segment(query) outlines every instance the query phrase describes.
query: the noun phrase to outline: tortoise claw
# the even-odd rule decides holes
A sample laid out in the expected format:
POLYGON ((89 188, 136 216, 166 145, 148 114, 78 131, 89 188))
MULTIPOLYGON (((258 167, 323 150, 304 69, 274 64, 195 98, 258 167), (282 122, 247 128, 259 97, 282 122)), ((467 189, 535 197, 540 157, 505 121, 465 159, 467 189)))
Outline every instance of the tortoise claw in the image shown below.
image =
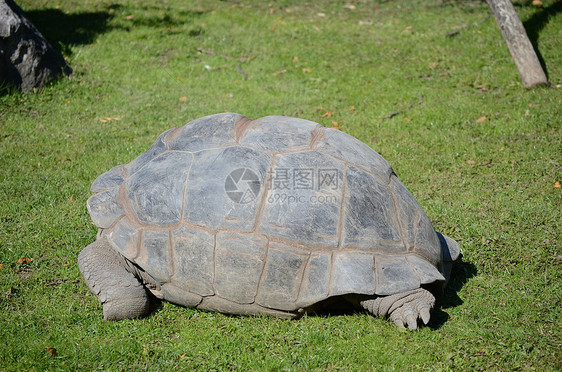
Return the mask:
POLYGON ((393 322, 402 326, 407 325, 410 330, 416 330, 418 327, 418 318, 426 325, 430 319, 430 311, 435 302, 433 295, 429 292, 423 289, 419 289, 413 291, 404 298, 397 308, 391 311, 390 317, 393 322))
POLYGON ((395 312, 390 316, 391 321, 397 326, 401 328, 404 328, 404 322, 402 318, 399 313, 395 312))
POLYGON ((418 319, 425 324, 429 322, 431 314, 430 313, 435 303, 435 298, 428 290, 419 287, 418 289, 388 296, 383 296, 359 302, 361 306, 375 316, 388 317, 395 324, 400 327, 408 326, 409 330, 416 330, 418 327, 418 319))
POLYGON ((420 317, 425 325, 427 325, 430 319, 430 312, 428 307, 423 307, 420 311, 420 317))
POLYGON ((407 316, 406 314, 406 322, 410 330, 416 330, 417 328, 417 321, 416 317, 412 314, 408 314, 407 316))

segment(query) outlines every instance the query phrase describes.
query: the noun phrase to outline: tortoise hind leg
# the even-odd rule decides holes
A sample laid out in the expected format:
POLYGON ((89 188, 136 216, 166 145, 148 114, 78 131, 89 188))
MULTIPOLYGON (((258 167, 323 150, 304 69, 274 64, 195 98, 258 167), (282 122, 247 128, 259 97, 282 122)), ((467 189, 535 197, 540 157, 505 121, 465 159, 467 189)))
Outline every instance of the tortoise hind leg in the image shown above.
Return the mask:
POLYGON ((145 288, 125 258, 115 251, 107 241, 102 238, 84 248, 78 258, 78 264, 88 286, 103 306, 104 320, 117 320, 147 316, 151 310, 150 296, 145 288))
POLYGON ((400 327, 407 325, 409 329, 413 330, 417 329, 417 321, 419 317, 425 325, 430 321, 430 313, 435 304, 435 298, 432 293, 422 288, 387 296, 382 296, 358 302, 360 306, 375 316, 384 317, 388 316, 394 323, 400 327))

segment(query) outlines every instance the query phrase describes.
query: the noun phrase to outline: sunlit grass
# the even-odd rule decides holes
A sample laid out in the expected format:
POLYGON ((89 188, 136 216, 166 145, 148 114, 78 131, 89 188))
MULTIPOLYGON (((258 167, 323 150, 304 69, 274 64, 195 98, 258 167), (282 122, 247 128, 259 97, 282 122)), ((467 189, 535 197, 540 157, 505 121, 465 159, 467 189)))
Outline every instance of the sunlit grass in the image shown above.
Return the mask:
POLYGON ((492 369, 557 370, 561 367, 562 191, 553 184, 562 181, 562 87, 562 18, 554 1, 545 1, 542 9, 523 2, 516 7, 538 47, 553 86, 529 91, 522 88, 516 68, 492 17, 475 27, 464 28, 488 17, 485 3, 475 1, 311 2, 276 1, 56 2, 25 1, 19 3, 44 34, 64 53, 75 71, 71 80, 62 80, 36 95, 5 94, 0 99, 0 265, 0 370, 86 369, 163 370, 174 368, 217 370, 253 370, 492 369), (431 326, 415 332, 402 332, 389 322, 361 314, 305 317, 295 322, 261 317, 240 318, 200 312, 167 304, 148 319, 110 323, 103 321, 100 306, 84 284, 75 261, 80 250, 95 239, 96 231, 85 208, 92 180, 116 164, 127 163, 144 151, 161 132, 205 115, 227 111, 241 113, 253 119, 268 115, 296 116, 339 128, 368 144, 384 156, 433 221, 437 229, 460 241, 464 256, 441 309, 435 312, 431 326), (459 34, 451 38, 445 35, 460 28, 459 34), (53 358, 46 347, 58 350, 53 358))

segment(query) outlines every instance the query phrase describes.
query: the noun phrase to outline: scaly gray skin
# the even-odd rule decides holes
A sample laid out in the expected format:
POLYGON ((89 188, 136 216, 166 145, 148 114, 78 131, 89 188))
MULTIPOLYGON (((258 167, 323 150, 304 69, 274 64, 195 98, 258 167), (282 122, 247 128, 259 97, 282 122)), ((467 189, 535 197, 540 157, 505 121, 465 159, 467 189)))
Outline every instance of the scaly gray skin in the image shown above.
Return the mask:
POLYGON ((89 288, 103 306, 104 319, 111 320, 132 319, 147 316, 150 312, 152 307, 149 286, 154 288, 157 284, 147 275, 143 275, 139 269, 124 257, 114 250, 104 238, 96 241, 83 249, 78 258, 79 268, 89 288))
MULTIPOLYGON (((113 249, 108 241, 102 238, 87 246, 80 254, 78 260, 79 267, 89 288, 96 296, 103 307, 104 320, 112 320, 132 319, 148 316, 158 300, 151 294, 158 296, 159 286, 155 280, 113 249)), ((374 296, 366 299, 363 295, 360 300, 354 295, 346 296, 346 300, 377 317, 388 318, 399 327, 407 326, 411 330, 417 330, 419 319, 424 325, 428 323, 436 301, 434 295, 426 289, 420 288, 387 296, 374 296)), ((445 273, 448 281, 450 270, 445 273)), ((295 317, 301 314, 302 310, 295 317)))

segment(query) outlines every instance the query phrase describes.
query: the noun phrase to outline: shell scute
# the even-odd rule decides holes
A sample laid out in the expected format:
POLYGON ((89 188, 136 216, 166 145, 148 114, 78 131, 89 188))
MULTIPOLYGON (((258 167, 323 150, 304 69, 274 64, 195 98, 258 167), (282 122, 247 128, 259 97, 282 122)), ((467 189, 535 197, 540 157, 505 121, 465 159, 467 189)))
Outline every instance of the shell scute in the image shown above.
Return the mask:
POLYGON ((238 303, 253 303, 256 295, 265 257, 267 246, 267 240, 261 236, 248 234, 240 234, 232 232, 222 232, 217 234, 216 239, 215 272, 215 280, 214 287, 217 295, 225 299, 238 303))
POLYGON ((331 296, 342 295, 351 293, 366 294, 371 294, 375 293, 376 287, 376 282, 374 264, 374 258, 373 253, 351 252, 334 253, 332 271, 331 296))
POLYGON ((171 128, 160 135, 150 148, 142 154, 128 164, 124 166, 127 175, 131 175, 137 172, 141 168, 152 160, 159 155, 165 152, 167 149, 166 141, 169 136, 176 128, 171 128))
POLYGON ((135 262, 140 266, 157 281, 160 283, 164 283, 169 282, 171 274, 169 265, 170 266, 171 260, 170 249, 169 232, 167 231, 155 230, 144 230, 142 236, 142 240, 139 255, 135 258, 135 262))
POLYGON ((134 262, 139 250, 141 231, 140 226, 133 224, 125 215, 113 229, 109 230, 102 230, 102 236, 107 237, 109 241, 116 249, 121 254, 128 259, 134 262))
POLYGON ((295 250, 294 248, 278 243, 271 243, 269 247, 262 277, 256 299, 256 303, 265 307, 288 311, 295 310, 302 275, 308 256, 308 252, 295 250))
POLYGON ((332 257, 331 253, 315 253, 311 253, 304 273, 301 291, 298 302, 297 303, 298 307, 306 307, 324 300, 329 297, 330 287, 330 283, 331 261, 332 257))
POLYGON ((426 260, 414 255, 410 255, 405 258, 409 261, 408 262, 414 269, 416 273, 420 279, 421 284, 427 284, 432 283, 438 281, 445 281, 443 274, 437 270, 437 268, 426 260))
POLYGON ((275 165, 271 173, 262 217, 260 223, 260 231, 273 237, 286 238, 305 244, 321 244, 333 247, 338 245, 338 230, 343 194, 343 184, 344 164, 329 157, 313 151, 295 153, 281 154, 275 157, 275 165))
POLYGON ((212 230, 233 229, 243 232, 251 231, 255 223, 256 215, 264 192, 263 181, 266 177, 271 159, 271 155, 253 149, 237 146, 233 146, 222 149, 204 151, 194 154, 194 159, 187 184, 186 196, 183 220, 195 225, 202 226, 212 230), (228 189, 226 182, 233 177, 237 178, 239 169, 248 169, 248 175, 255 175, 255 180, 236 179, 234 186, 244 195, 240 196, 236 190, 228 189))
POLYGON ((87 207, 94 224, 100 228, 110 228, 119 218, 125 214, 121 201, 119 199, 119 189, 117 188, 112 189, 95 194, 90 197, 87 202, 87 207))
POLYGON ((344 245, 357 246, 371 250, 375 248, 389 246, 393 252, 406 251, 393 215, 395 211, 392 195, 387 187, 370 174, 354 167, 347 168, 346 206, 343 239, 344 245))
POLYGON ((125 176, 124 171, 124 166, 120 165, 110 169, 110 170, 97 177, 92 184, 90 191, 93 193, 96 193, 113 188, 120 187, 124 180, 125 176))
POLYGON ((442 247, 438 237, 429 219, 423 210, 420 207, 419 212, 419 219, 416 228, 416 235, 415 252, 419 255, 423 257, 429 262, 435 266, 439 266, 442 260, 442 247))
POLYGON ((384 180, 388 180, 393 171, 388 162, 379 154, 367 145, 354 137, 337 129, 327 128, 325 138, 321 140, 316 148, 317 151, 330 155, 351 165, 363 168, 372 173, 380 176, 384 180))
POLYGON ((420 287, 420 280, 406 260, 406 257, 402 256, 382 256, 376 255, 375 258, 376 264, 377 284, 375 293, 378 295, 389 295, 401 292, 412 290, 420 287))
POLYGON ((235 124, 239 121, 247 118, 239 114, 227 113, 229 114, 219 114, 207 116, 193 121, 183 127, 169 140, 168 145, 169 149, 173 150, 194 152, 203 150, 223 147, 236 144, 235 124))
POLYGON ((191 228, 184 225, 172 232, 173 254, 175 266, 175 272, 172 281, 177 287, 182 288, 190 292, 203 296, 214 295, 213 285, 214 277, 214 249, 215 239, 213 235, 203 230, 191 228))
POLYGON ((260 149, 275 152, 279 152, 297 149, 303 149, 310 146, 312 133, 318 124, 308 120, 284 117, 280 116, 269 116, 256 120, 254 125, 250 128, 239 142, 242 145, 248 145, 260 149))
POLYGON ((192 160, 192 153, 168 152, 156 158, 126 180, 125 184, 128 202, 140 222, 159 227, 170 227, 178 224, 181 219, 184 192, 187 176, 192 160))

